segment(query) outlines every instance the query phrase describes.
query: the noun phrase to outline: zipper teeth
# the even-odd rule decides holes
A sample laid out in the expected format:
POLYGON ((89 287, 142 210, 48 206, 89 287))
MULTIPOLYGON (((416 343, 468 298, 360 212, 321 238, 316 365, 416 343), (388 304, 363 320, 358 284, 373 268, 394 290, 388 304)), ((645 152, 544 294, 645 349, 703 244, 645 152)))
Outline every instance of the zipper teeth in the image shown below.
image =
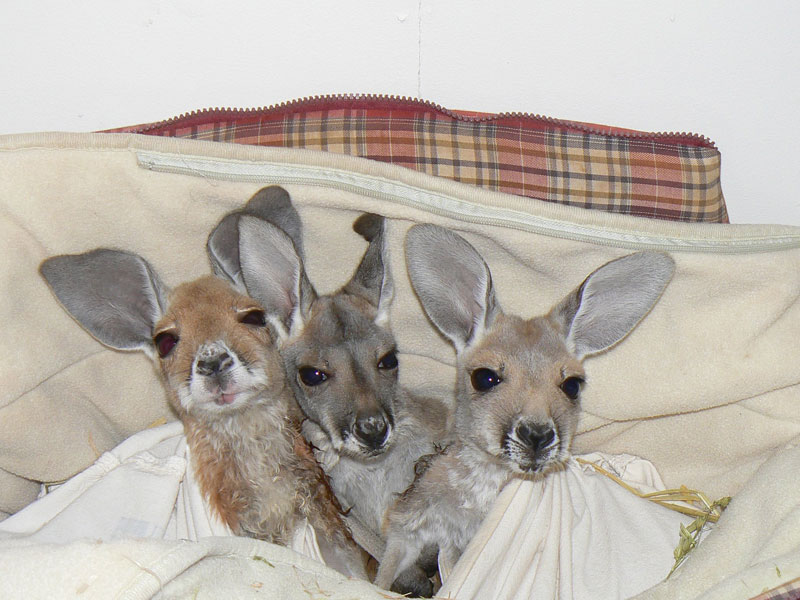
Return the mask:
POLYGON ((185 119, 214 116, 226 117, 235 116, 248 116, 301 107, 312 103, 355 100, 400 102, 412 106, 429 108, 457 121, 472 123, 483 123, 508 119, 519 119, 568 128, 595 135, 621 137, 632 139, 690 140, 716 150, 716 144, 706 136, 689 132, 649 132, 629 130, 618 131, 610 127, 604 128, 580 122, 561 119, 524 112, 504 112, 492 114, 468 115, 451 110, 431 101, 404 96, 381 94, 347 94, 329 94, 308 96, 258 108, 206 108, 192 111, 160 121, 131 128, 120 128, 139 133, 146 133, 153 130, 174 125, 185 119))
POLYGON ((329 187, 425 211, 430 213, 468 223, 491 225, 535 233, 551 237, 621 248, 727 254, 740 252, 753 253, 800 247, 800 233, 761 234, 750 237, 716 239, 685 237, 641 231, 618 231, 602 226, 566 222, 520 212, 512 207, 490 207, 461 198, 453 198, 447 195, 419 189, 408 183, 394 182, 366 175, 340 171, 335 168, 324 168, 315 175, 307 172, 309 168, 300 165, 259 163, 259 167, 234 160, 207 158, 148 151, 137 152, 139 166, 153 171, 205 177, 226 181, 329 187))

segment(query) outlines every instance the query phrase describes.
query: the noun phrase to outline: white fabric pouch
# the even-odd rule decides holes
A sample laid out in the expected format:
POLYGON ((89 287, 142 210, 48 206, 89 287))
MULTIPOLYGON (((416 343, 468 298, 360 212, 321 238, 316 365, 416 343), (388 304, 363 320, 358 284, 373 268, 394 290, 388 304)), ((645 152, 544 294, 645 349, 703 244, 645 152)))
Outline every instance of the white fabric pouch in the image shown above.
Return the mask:
MULTIPOLYGON (((115 448, 101 455, 93 465, 51 491, 24 509, 0 523, 0 540, 24 540, 30 543, 66 543, 81 540, 98 540, 106 542, 135 538, 196 541, 204 537, 233 535, 229 528, 213 514, 198 488, 181 422, 173 422, 137 433, 115 448)), ((296 531, 290 548, 315 560, 322 560, 313 528, 304 520, 296 531)))
MULTIPOLYGON (((587 465, 571 460, 565 469, 536 482, 514 480, 505 488, 478 534, 454 568, 443 564, 441 569, 445 583, 439 594, 441 598, 515 600, 548 598, 566 600, 626 598, 659 582, 669 572, 680 526, 688 518, 641 499, 587 465)), ((232 532, 211 513, 197 486, 181 423, 175 422, 140 432, 100 457, 94 464, 0 524, 0 538, 8 544, 41 545, 92 541, 113 542, 146 538, 195 541, 214 536, 231 536, 232 532)), ((644 492, 664 488, 658 473, 650 462, 630 456, 593 454, 582 458, 600 465, 644 492)), ((313 528, 304 523, 297 531, 290 548, 307 557, 322 561, 313 528)))
MULTIPOLYGON (((577 600, 628 598, 664 580, 674 563, 673 552, 678 543, 681 524, 687 524, 693 519, 638 497, 607 477, 599 474, 591 466, 572 459, 564 469, 536 482, 515 480, 505 487, 480 530, 447 578, 439 594, 442 598, 516 600, 530 599, 577 600)), ((595 453, 580 457, 604 468, 643 493, 665 489, 661 477, 650 462, 628 455, 609 455, 595 453)))

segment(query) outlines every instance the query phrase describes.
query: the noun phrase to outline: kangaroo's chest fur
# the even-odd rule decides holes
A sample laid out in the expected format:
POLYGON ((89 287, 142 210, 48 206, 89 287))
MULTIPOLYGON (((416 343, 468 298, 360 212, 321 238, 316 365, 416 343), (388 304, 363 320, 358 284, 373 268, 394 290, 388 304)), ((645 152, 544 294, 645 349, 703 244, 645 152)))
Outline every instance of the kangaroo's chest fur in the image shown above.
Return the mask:
POLYGON ((211 507, 235 533, 283 544, 289 543, 299 519, 305 516, 303 499, 309 497, 308 483, 302 475, 302 469, 294 449, 294 442, 298 432, 289 419, 287 411, 280 405, 254 407, 202 423, 189 419, 184 420, 193 468, 201 488, 211 507))
POLYGON ((315 447, 317 458, 330 480, 331 486, 343 509, 375 533, 381 535, 385 511, 415 479, 415 464, 420 457, 435 452, 434 439, 426 425, 418 422, 413 415, 404 411, 396 415, 394 437, 391 447, 384 453, 370 460, 360 460, 338 455, 326 435, 315 424, 305 421, 303 428, 304 434, 315 447))
POLYGON ((389 515, 390 528, 407 532, 415 531, 422 544, 436 544, 458 556, 475 534, 488 513, 502 488, 512 476, 508 469, 480 455, 478 451, 456 444, 447 453, 436 457, 428 469, 401 498, 389 515))

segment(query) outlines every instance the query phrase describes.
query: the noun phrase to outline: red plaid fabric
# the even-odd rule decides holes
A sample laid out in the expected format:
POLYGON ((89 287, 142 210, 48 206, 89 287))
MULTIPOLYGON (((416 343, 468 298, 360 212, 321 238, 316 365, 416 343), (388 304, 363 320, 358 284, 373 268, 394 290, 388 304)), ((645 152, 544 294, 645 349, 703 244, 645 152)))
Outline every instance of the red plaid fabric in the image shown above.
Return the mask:
POLYGON ((751 598, 751 600, 800 600, 800 579, 796 579, 771 590, 765 592, 755 597, 751 598))
POLYGON ((382 161, 485 188, 553 202, 639 216, 695 222, 729 222, 720 183, 720 153, 707 138, 688 134, 654 134, 518 114, 491 115, 450 111, 423 101, 371 96, 336 96, 295 101, 266 109, 248 110, 207 110, 157 123, 120 128, 112 131, 138 133, 267 146, 317 149, 382 161))

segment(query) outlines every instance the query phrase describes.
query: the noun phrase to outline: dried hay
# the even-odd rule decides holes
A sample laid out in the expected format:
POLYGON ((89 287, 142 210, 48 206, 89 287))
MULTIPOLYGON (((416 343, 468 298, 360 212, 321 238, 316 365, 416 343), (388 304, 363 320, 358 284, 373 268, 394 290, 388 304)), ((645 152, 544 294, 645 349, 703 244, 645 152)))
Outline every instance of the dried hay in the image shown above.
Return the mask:
POLYGON ((682 514, 695 517, 694 521, 687 526, 680 525, 678 545, 674 551, 675 563, 666 578, 669 578, 697 545, 703 532, 708 529, 709 525, 717 522, 732 498, 728 496, 712 501, 704 493, 682 486, 678 488, 645 493, 628 484, 617 476, 595 463, 583 459, 575 458, 578 463, 591 466, 599 473, 605 476, 640 498, 650 501, 682 514))

